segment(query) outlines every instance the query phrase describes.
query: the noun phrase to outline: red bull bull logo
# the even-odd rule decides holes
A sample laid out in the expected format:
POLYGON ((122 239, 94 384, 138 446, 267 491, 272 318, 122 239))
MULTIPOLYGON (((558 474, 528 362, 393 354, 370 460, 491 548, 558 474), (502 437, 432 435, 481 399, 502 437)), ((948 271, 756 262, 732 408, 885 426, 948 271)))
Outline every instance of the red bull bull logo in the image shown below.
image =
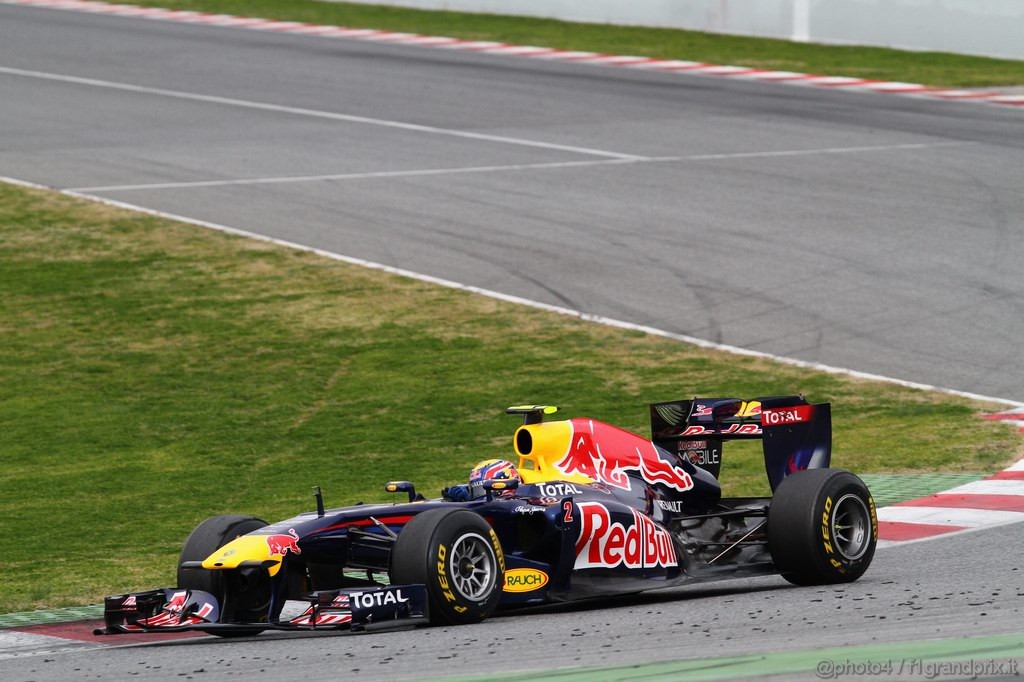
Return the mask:
POLYGON ((638 511, 631 509, 633 523, 626 525, 612 521, 611 512, 601 503, 583 502, 578 504, 580 519, 580 532, 576 545, 575 569, 602 567, 611 568, 622 566, 633 569, 663 567, 673 567, 678 565, 675 549, 669 533, 638 511))
POLYGON ((662 459, 656 447, 653 443, 627 431, 594 420, 574 419, 569 421, 574 430, 568 451, 563 458, 553 466, 566 475, 581 474, 595 480, 625 490, 632 490, 628 472, 637 472, 644 481, 653 484, 662 484, 681 492, 689 490, 694 486, 692 478, 685 470, 662 459))
POLYGON ((266 535, 266 540, 270 554, 283 556, 290 552, 296 555, 302 554, 297 543, 299 538, 294 529, 290 528, 287 534, 266 535))

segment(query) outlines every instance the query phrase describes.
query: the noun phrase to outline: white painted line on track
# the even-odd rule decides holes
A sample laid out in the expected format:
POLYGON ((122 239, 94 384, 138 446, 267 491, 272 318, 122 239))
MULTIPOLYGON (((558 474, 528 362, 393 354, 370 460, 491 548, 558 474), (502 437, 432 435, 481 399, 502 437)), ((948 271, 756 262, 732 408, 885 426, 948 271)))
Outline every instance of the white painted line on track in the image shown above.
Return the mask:
MULTIPOLYGON (((1024 496, 1024 480, 981 480, 966 484, 944 491, 943 494, 970 494, 993 495, 1005 495, 1024 496)), ((1013 470, 1013 466, 1009 469, 1013 470)))
POLYGON ((265 111, 399 129, 409 131, 544 149, 609 158, 638 160, 646 157, 604 150, 545 142, 541 141, 445 128, 317 110, 209 95, 157 88, 103 80, 0 66, 0 73, 11 75, 157 96, 265 111))
POLYGON ((291 176, 245 179, 158 183, 70 188, 65 191, 71 192, 105 192, 208 187, 334 181, 369 179, 485 173, 512 171, 585 167, 594 166, 637 163, 645 160, 639 159, 607 159, 588 161, 560 162, 490 166, 429 169, 301 176, 291 176))
POLYGON ((57 189, 22 180, 0 176, 0 181, 37 189, 54 190, 66 195, 189 224, 229 234, 246 237, 292 249, 319 255, 323 257, 445 287, 464 291, 503 301, 543 310, 615 328, 630 330, 686 343, 702 348, 773 361, 790 366, 871 381, 881 382, 913 389, 936 392, 976 400, 1024 408, 1024 403, 1016 401, 893 378, 885 376, 796 359, 709 341, 703 339, 549 304, 357 258, 228 226, 156 210, 90 194, 57 189))
POLYGON ((889 506, 877 510, 878 521, 911 523, 976 528, 988 527, 1024 521, 1024 512, 973 509, 969 508, 898 506, 889 506))
POLYGON ((915 143, 872 146, 817 148, 798 150, 783 150, 756 152, 743 152, 670 157, 656 157, 643 160, 650 162, 675 161, 696 161, 759 158, 792 157, 818 155, 862 153, 886 151, 915 150, 975 144, 970 142, 937 142, 933 143, 915 143))
POLYGON ((914 150, 974 144, 969 142, 943 142, 939 143, 919 143, 841 148, 825 148, 693 155, 687 156, 653 157, 566 162, 559 162, 431 169, 297 176, 130 184, 67 188, 65 191, 87 193, 234 186, 390 178, 555 169, 616 165, 627 165, 672 162, 767 158, 914 150))

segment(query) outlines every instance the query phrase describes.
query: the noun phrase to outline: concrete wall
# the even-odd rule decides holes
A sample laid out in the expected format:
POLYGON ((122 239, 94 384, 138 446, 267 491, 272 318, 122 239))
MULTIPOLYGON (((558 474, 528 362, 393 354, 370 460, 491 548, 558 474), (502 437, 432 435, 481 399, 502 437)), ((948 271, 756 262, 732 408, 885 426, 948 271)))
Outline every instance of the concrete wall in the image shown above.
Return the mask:
POLYGON ((681 28, 741 35, 749 35, 828 43, 876 45, 916 50, 932 50, 1024 59, 1024 0, 344 0, 372 4, 554 18, 574 21, 681 28))

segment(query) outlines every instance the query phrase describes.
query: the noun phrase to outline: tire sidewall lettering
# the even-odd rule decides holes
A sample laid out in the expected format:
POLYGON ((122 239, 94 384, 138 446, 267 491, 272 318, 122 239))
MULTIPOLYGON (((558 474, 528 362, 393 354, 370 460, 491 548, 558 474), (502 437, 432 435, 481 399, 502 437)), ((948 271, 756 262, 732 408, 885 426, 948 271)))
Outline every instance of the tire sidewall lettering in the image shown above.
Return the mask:
MULTIPOLYGON (((839 574, 844 574, 861 563, 863 559, 850 560, 835 551, 834 544, 835 539, 831 530, 833 520, 832 516, 834 503, 831 495, 826 497, 822 507, 820 539, 823 552, 822 557, 828 568, 839 574)), ((872 536, 877 542, 877 517, 873 498, 869 495, 867 500, 870 518, 872 536)), ((855 490, 842 489, 836 493, 835 498, 841 498, 850 493, 856 494, 855 490)))
MULTIPOLYGON (((455 587, 451 579, 451 573, 456 569, 449 565, 448 556, 450 552, 448 547, 439 542, 436 557, 436 570, 441 593, 455 611, 459 613, 464 613, 471 607, 483 606, 488 600, 475 600, 464 595, 455 587)), ((496 584, 499 590, 504 581, 505 559, 497 536, 493 529, 489 529, 487 538, 474 529, 464 529, 482 539, 492 548, 496 566, 499 570, 499 574, 496 578, 496 584)))

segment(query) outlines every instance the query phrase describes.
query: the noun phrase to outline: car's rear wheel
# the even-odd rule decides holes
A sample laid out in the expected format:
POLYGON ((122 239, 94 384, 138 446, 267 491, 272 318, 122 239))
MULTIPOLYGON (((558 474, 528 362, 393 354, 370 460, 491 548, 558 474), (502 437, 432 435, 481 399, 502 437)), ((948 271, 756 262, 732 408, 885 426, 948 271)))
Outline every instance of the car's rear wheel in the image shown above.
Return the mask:
POLYGON ((428 596, 430 623, 442 625, 476 623, 489 616, 497 607, 504 584, 504 556, 497 535, 482 517, 468 510, 444 508, 427 511, 414 517, 401 531, 392 551, 390 576, 391 584, 425 584, 428 596))
MULTIPOLYGON (((222 515, 209 518, 196 527, 186 541, 180 556, 177 577, 179 587, 209 592, 217 598, 221 607, 221 622, 257 622, 266 621, 270 598, 270 577, 264 569, 236 569, 229 571, 181 568, 181 564, 188 561, 202 561, 215 551, 238 537, 268 525, 265 521, 254 517, 239 515, 222 515)), ((225 637, 249 636, 263 632, 262 627, 242 630, 212 631, 217 635, 225 637)))
POLYGON ((797 585, 819 585, 852 582, 861 577, 871 563, 877 543, 877 521, 873 499, 864 483, 849 471, 835 469, 812 469, 794 473, 786 477, 776 490, 769 509, 768 520, 769 549, 777 568, 785 579, 797 585))

